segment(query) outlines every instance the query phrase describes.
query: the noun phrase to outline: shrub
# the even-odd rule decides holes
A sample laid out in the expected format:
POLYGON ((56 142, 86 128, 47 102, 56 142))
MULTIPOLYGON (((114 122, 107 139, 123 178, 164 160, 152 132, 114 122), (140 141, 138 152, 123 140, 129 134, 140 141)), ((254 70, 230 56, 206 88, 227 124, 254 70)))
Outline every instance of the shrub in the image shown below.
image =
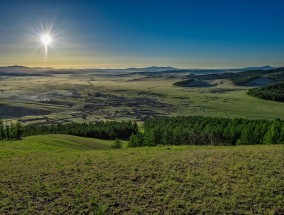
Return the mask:
POLYGON ((112 143, 111 148, 115 149, 119 149, 122 148, 122 142, 119 140, 117 139, 112 143))

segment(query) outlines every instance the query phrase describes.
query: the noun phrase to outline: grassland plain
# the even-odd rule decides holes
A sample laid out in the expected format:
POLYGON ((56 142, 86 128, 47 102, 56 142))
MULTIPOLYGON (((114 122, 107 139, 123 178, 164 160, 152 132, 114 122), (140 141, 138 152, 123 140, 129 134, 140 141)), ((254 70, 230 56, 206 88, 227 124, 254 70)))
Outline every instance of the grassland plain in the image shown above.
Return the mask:
POLYGON ((20 141, 0 142, 0 214, 135 214, 284 214, 284 145, 261 145, 225 147, 181 146, 158 147, 133 149, 125 147, 120 150, 111 150, 110 146, 112 142, 65 135, 45 135, 27 137, 20 141))
POLYGON ((251 87, 241 86, 234 86, 230 80, 211 80, 212 87, 184 87, 172 86, 175 82, 181 80, 181 77, 147 77, 140 75, 116 76, 107 75, 103 76, 93 73, 87 73, 85 74, 53 74, 48 76, 20 77, 11 77, 1 81, 0 90, 0 115, 2 119, 24 119, 23 123, 42 123, 75 121, 76 122, 92 122, 98 120, 129 120, 144 121, 146 117, 157 116, 196 115, 223 117, 241 117, 255 119, 273 119, 277 118, 284 119, 284 103, 264 100, 248 96, 246 92, 251 87))

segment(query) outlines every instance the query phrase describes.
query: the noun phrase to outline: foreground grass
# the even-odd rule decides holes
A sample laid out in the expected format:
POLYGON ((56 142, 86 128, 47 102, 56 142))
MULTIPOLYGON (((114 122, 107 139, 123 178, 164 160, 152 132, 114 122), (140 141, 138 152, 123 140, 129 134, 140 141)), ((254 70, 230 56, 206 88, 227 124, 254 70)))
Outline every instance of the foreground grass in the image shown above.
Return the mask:
POLYGON ((229 214, 269 214, 284 213, 284 145, 276 145, 221 147, 164 147, 117 150, 109 150, 111 142, 63 135, 27 137, 22 141, 0 142, 0 214, 78 214, 82 213, 99 214, 229 214))

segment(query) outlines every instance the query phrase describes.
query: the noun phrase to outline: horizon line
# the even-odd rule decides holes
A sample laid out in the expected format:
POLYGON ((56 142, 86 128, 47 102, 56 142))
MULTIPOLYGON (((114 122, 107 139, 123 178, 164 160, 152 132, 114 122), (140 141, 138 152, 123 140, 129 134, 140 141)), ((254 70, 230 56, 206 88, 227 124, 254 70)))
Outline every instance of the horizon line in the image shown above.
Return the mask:
POLYGON ((165 66, 153 66, 155 65, 140 67, 142 66, 135 67, 131 66, 133 67, 67 67, 41 66, 32 66, 20 65, 14 64, 16 65, 5 65, 1 66, 0 64, 0 68, 18 67, 22 67, 32 69, 74 69, 72 70, 76 69, 80 70, 80 69, 84 70, 85 69, 96 69, 109 70, 113 70, 118 69, 116 70, 136 69, 155 68, 169 68, 179 70, 227 70, 225 69, 232 70, 242 69, 249 68, 260 68, 269 67, 273 69, 274 68, 279 68, 284 67, 284 66, 260 65, 262 66, 253 65, 236 67, 185 67, 165 66))

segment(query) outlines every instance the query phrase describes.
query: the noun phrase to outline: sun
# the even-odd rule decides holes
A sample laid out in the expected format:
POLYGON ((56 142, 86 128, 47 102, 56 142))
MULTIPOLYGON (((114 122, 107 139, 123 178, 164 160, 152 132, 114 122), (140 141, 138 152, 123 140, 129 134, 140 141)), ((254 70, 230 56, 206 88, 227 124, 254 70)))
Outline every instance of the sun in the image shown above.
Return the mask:
POLYGON ((48 45, 51 44, 52 40, 51 36, 47 34, 45 34, 41 36, 41 40, 46 47, 48 45))

